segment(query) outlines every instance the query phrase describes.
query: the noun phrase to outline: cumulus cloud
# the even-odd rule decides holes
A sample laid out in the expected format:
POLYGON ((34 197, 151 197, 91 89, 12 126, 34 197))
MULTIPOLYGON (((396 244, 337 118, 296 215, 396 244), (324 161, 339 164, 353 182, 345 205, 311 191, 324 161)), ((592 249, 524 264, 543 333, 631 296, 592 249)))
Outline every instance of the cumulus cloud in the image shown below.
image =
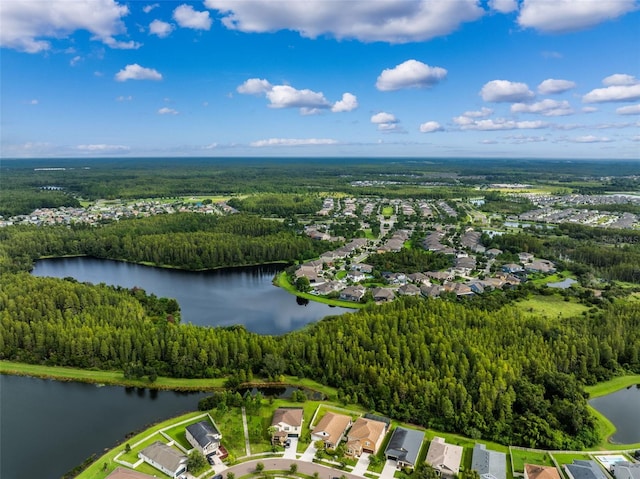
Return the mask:
POLYGON ((161 38, 167 37, 173 31, 174 27, 172 24, 156 19, 151 22, 149 26, 149 33, 155 35, 161 38))
POLYGON ((144 6, 143 9, 144 13, 149 13, 156 8, 158 8, 160 5, 157 3, 153 4, 152 4, 144 6))
POLYGON ((483 100, 490 102, 521 102, 529 100, 534 97, 534 94, 525 83, 506 81, 508 80, 494 80, 485 84, 481 89, 480 94, 483 100))
POLYGON ((462 23, 473 21, 483 16, 484 11, 478 4, 478 0, 459 0, 455 1, 425 0, 384 1, 352 0, 338 4, 321 0, 275 2, 268 0, 205 0, 206 7, 218 11, 222 16, 222 23, 226 28, 246 32, 271 32, 281 30, 291 30, 299 32, 303 37, 314 38, 327 33, 339 39, 352 38, 367 42, 380 41, 395 43, 401 43, 427 40, 454 32, 462 23))
POLYGON ((618 108, 616 109, 616 113, 622 115, 633 115, 640 114, 640 104, 636 104, 636 105, 627 106, 618 108))
POLYGON ((607 142, 611 142, 612 140, 610 138, 606 137, 597 137, 593 135, 584 135, 586 136, 581 136, 570 139, 570 141, 578 143, 590 143, 607 142))
POLYGON ((237 87, 237 91, 242 94, 246 94, 259 95, 264 94, 272 89, 272 85, 268 81, 264 79, 253 78, 247 80, 241 85, 237 87))
POLYGON ((271 139, 260 140, 250 143, 250 146, 255 147, 287 146, 298 146, 321 145, 333 145, 338 144, 338 141, 333 139, 311 138, 303 139, 281 138, 269 138, 271 139))
POLYGON ((201 30, 209 30, 212 24, 212 20, 209 15, 209 11, 196 11, 191 5, 183 4, 176 8, 173 13, 173 17, 180 27, 201 30))
POLYGON ((264 95, 269 102, 268 107, 277 109, 286 108, 299 108, 302 115, 312 115, 329 109, 333 112, 346 112, 357 108, 358 104, 356 96, 348 92, 343 94, 342 99, 332 104, 327 100, 322 92, 318 92, 308 89, 297 89, 289 85, 273 85, 265 79, 253 78, 247 80, 236 89, 240 94, 264 95))
POLYGON ((384 69, 377 79, 376 85, 377 89, 383 91, 391 91, 406 88, 424 88, 433 86, 445 78, 447 74, 447 70, 440 67, 432 67, 417 60, 411 59, 402 63, 391 69, 384 69))
POLYGON ((616 85, 603 88, 595 89, 583 96, 582 101, 586 103, 617 102, 632 101, 640 99, 640 83, 632 85, 616 85))
POLYGON ((489 3, 490 8, 501 13, 509 13, 514 11, 518 9, 518 5, 516 0, 490 0, 489 3))
POLYGON ((65 38, 77 30, 86 30, 92 34, 91 40, 100 41, 114 49, 133 49, 141 47, 139 43, 132 41, 119 41, 113 37, 126 33, 126 28, 122 20, 129 12, 128 7, 117 3, 113 0, 94 0, 90 2, 59 0, 50 0, 43 2, 0 1, 0 18, 2 18, 2 27, 0 31, 0 46, 31 53, 49 50, 52 45, 45 38, 65 38))
POLYGON ((517 144, 521 144, 541 142, 547 141, 545 137, 541 136, 536 136, 514 135, 506 136, 505 139, 510 140, 510 143, 517 144))
POLYGON ((482 107, 480 110, 474 111, 470 111, 464 112, 462 116, 470 118, 480 118, 489 116, 493 113, 492 109, 486 107, 482 107))
POLYGON ((427 121, 429 122, 422 123, 419 127, 420 132, 425 133, 429 133, 434 132, 441 131, 445 130, 443 128, 438 122, 434 121, 427 121))
POLYGON ((126 65, 124 69, 120 70, 115 76, 115 80, 122 82, 129 80, 152 80, 157 81, 162 80, 162 76, 157 70, 143 67, 138 64, 129 64, 131 65, 126 65))
POLYGON ((592 113, 598 111, 598 108, 589 106, 585 106, 580 110, 584 113, 592 113))
POLYGON ((82 62, 82 57, 80 56, 75 56, 70 60, 69 64, 72 66, 73 66, 77 65, 81 60, 82 62))
POLYGON ((637 9, 637 0, 608 0, 604 1, 596 0, 524 0, 521 7, 518 22, 522 27, 535 29, 543 32, 558 33, 574 31, 590 27, 605 21, 616 18, 637 9))
POLYGON ((530 104, 522 103, 516 103, 511 106, 511 112, 516 113, 528 113, 541 114, 545 116, 563 116, 572 114, 574 112, 568 101, 559 101, 548 99, 538 102, 530 104))
POLYGON ((178 111, 174 109, 166 107, 161 107, 157 112, 158 114, 163 115, 177 115, 178 113, 178 111))
POLYGON ((555 94, 564 92, 569 90, 575 88, 576 83, 572 81, 560 79, 546 79, 538 85, 537 89, 539 93, 544 94, 555 94))
POLYGON ((342 100, 337 101, 331 108, 332 112, 347 112, 352 111, 358 107, 358 102, 356 96, 347 92, 342 95, 342 100))
POLYGON ((393 114, 385 112, 379 112, 379 113, 372 115, 370 119, 371 123, 376 124, 379 131, 388 132, 397 131, 401 130, 399 126, 399 120, 393 114))
POLYGON ((638 84, 639 82, 634 76, 627 74, 613 74, 603 79, 602 82, 605 86, 628 86, 638 84))
POLYGON ((458 124, 462 130, 496 131, 501 130, 530 129, 536 129, 547 128, 550 124, 540 121, 520 121, 508 120, 503 118, 474 120, 466 117, 458 117, 454 119, 454 123, 458 124), (465 119, 461 122, 456 120, 461 118, 465 119))

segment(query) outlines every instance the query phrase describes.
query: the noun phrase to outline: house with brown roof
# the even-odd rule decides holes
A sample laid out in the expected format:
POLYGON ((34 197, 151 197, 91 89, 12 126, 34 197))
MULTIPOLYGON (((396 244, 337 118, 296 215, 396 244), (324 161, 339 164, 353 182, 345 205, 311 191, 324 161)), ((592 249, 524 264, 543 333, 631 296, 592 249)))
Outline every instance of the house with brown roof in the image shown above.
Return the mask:
POLYGON ((341 414, 330 412, 327 412, 313 429, 311 435, 312 441, 322 440, 324 443, 326 448, 335 449, 343 438, 346 431, 352 424, 351 417, 341 414))
POLYGON ((347 436, 347 454, 352 456, 359 457, 363 452, 368 453, 375 454, 380 446, 386 433, 387 424, 383 422, 371 419, 360 417, 356 421, 351 428, 347 436))
POLYGON ((274 429, 272 440, 272 444, 282 444, 286 441, 287 437, 299 437, 302 431, 303 415, 303 408, 288 408, 282 407, 275 410, 272 420, 271 425, 274 429))
POLYGON ((445 439, 435 436, 430 444, 426 459, 426 462, 432 466, 440 476, 444 478, 453 479, 458 474, 463 452, 463 447, 446 443, 445 439))
POLYGON ((555 467, 547 466, 534 465, 530 464, 525 464, 524 469, 524 479, 562 479, 558 471, 555 467))
POLYGON ((374 288, 372 291, 373 298, 375 302, 380 302, 378 303, 393 301, 395 298, 395 294, 393 289, 389 288, 374 288))

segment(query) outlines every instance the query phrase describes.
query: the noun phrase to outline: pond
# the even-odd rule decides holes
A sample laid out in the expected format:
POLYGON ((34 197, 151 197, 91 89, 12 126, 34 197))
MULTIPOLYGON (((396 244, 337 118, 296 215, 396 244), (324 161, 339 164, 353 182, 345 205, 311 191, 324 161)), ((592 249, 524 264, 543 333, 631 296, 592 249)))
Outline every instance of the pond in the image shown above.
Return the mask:
POLYGON ((616 391, 610 394, 589 400, 590 405, 609 419, 616 427, 616 431, 611 439, 613 442, 627 444, 640 442, 640 384, 616 391))
POLYGON ((84 257, 42 260, 37 262, 32 273, 36 276, 72 277, 82 282, 102 283, 130 288, 136 286, 158 296, 175 298, 180 305, 182 321, 202 326, 228 326, 242 324, 247 330, 261 334, 280 334, 299 329, 326 316, 354 311, 311 301, 301 301, 281 288, 272 285, 274 275, 283 270, 284 265, 268 265, 197 272, 158 268, 128 263, 84 257))
POLYGON ((5 479, 57 479, 93 454, 102 455, 106 449, 112 448, 131 433, 142 430, 152 424, 186 412, 196 410, 198 401, 210 393, 183 393, 111 386, 101 387, 89 384, 0 375, 0 450, 2 455, 0 463, 0 478, 5 479))
POLYGON ((570 288, 573 284, 577 284, 579 282, 571 278, 565 278, 564 280, 557 282, 555 282, 547 283, 547 286, 553 288, 566 289, 570 288))

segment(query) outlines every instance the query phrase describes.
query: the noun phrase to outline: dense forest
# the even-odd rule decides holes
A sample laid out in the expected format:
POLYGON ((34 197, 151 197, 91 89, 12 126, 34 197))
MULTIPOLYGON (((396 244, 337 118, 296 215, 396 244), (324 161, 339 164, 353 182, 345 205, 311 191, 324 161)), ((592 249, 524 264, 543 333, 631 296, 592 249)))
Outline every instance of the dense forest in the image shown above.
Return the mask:
POLYGON ((573 449, 595 444, 598 440, 594 420, 587 408, 582 385, 606 379, 623 370, 640 372, 640 304, 615 303, 575 320, 553 320, 524 317, 508 306, 494 313, 451 302, 409 299, 320 322, 304 330, 279 337, 254 335, 241 327, 223 328, 204 328, 177 322, 175 307, 170 301, 146 300, 143 291, 89 285, 67 280, 33 277, 25 272, 0 276, 0 358, 20 361, 87 368, 120 369, 133 376, 217 377, 228 374, 240 379, 259 374, 276 378, 285 373, 312 378, 339 388, 340 396, 401 420, 503 442, 528 446, 573 449))
POLYGON ((453 256, 440 253, 429 252, 422 249, 403 249, 398 252, 389 252, 369 255, 367 259, 367 263, 373 266, 379 271, 413 273, 438 270, 444 269, 452 265, 453 256))

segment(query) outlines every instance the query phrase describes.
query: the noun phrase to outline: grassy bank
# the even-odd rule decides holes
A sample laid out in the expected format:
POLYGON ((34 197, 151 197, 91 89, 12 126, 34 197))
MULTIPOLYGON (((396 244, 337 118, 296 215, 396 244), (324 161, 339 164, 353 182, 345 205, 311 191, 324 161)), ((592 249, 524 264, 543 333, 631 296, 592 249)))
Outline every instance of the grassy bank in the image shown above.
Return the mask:
POLYGON ((589 394, 589 398, 591 399, 609 394, 618 390, 635 385, 640 384, 640 375, 627 375, 625 376, 616 377, 608 381, 585 387, 585 391, 589 394))

